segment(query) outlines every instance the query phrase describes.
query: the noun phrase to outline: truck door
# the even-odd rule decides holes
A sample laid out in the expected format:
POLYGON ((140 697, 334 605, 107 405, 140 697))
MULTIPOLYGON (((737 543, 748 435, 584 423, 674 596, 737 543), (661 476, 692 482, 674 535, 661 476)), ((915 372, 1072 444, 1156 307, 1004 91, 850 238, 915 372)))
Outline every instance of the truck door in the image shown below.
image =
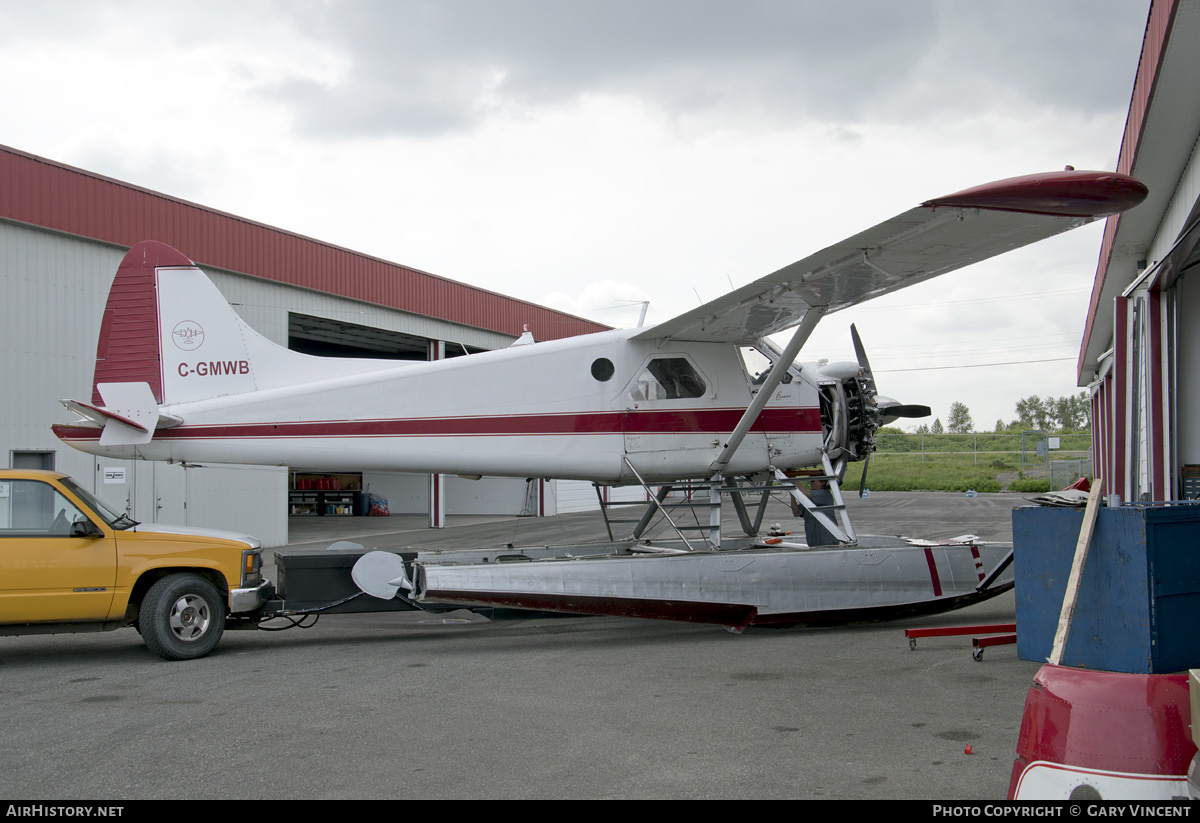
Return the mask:
POLYGON ((90 522, 99 528, 103 526, 87 514, 50 483, 32 479, 0 480, 0 622, 61 622, 102 620, 107 618, 111 607, 116 576, 116 542, 109 529, 101 536, 71 537, 71 526, 78 522, 90 522))

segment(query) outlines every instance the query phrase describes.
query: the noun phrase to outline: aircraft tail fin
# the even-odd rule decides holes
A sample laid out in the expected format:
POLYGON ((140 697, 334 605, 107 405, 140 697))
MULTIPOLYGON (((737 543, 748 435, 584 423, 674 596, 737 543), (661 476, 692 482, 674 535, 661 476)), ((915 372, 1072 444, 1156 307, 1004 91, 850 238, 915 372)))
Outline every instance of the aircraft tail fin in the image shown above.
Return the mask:
POLYGON ((155 281, 158 267, 192 267, 191 261, 170 246, 154 241, 146 241, 133 246, 121 262, 110 290, 101 325, 93 380, 92 403, 96 407, 104 402, 99 388, 101 384, 118 383, 146 383, 157 403, 165 402, 159 347, 158 316, 155 281))
MULTIPOLYGON (((288 350, 257 333, 234 310, 210 279, 182 253, 158 241, 144 241, 132 247, 121 263, 109 293, 98 344, 91 409, 102 404, 108 412, 148 425, 148 432, 172 423, 146 407, 151 398, 157 405, 172 405, 290 385, 295 383, 392 367, 401 364, 393 361, 317 357, 288 350)), ((106 414, 106 431, 110 426, 127 438, 142 437, 120 420, 106 414)))

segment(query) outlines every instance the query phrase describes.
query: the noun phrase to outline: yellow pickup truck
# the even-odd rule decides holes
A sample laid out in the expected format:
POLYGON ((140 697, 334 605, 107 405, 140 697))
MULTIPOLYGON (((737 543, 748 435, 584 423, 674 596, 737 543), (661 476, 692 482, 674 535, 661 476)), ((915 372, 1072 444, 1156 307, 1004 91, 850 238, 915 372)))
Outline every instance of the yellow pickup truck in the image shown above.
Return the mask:
POLYGON ((125 514, 115 512, 68 477, 56 472, 29 470, 0 470, 0 635, 98 631, 134 625, 151 651, 169 661, 202 657, 216 646, 229 620, 259 610, 272 589, 261 573, 261 543, 253 537, 226 532, 137 523, 125 514))

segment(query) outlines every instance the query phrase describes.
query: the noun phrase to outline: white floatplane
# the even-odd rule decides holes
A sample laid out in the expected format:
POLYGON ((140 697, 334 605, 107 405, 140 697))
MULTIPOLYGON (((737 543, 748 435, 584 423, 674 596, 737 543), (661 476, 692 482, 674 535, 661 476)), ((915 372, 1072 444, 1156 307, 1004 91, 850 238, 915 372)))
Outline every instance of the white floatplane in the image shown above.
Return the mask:
POLYGON ((493 562, 490 555, 428 555, 403 568, 383 562, 372 579, 389 578, 416 603, 430 600, 710 621, 736 626, 844 615, 883 616, 950 608, 990 596, 1012 581, 998 571, 1005 551, 971 541, 943 546, 884 545, 856 536, 838 486, 848 462, 869 459, 878 427, 899 417, 924 417, 930 410, 880 397, 858 334, 852 331, 859 362, 793 363, 822 316, 1133 207, 1147 195, 1145 186, 1124 174, 1068 170, 990 183, 930 201, 660 325, 533 343, 526 335, 509 348, 459 358, 419 363, 315 357, 290 351, 258 335, 232 309, 209 279, 181 252, 151 240, 132 247, 117 272, 102 325, 91 399, 62 401, 79 419, 53 428, 62 441, 93 454, 128 459, 297 466, 331 470, 374 468, 408 472, 588 480, 600 484, 642 484, 651 502, 633 534, 603 550, 543 549, 512 562, 493 562), (700 482, 710 502, 701 540, 647 546, 641 534, 678 481, 700 482), (839 545, 821 548, 769 542, 758 536, 769 493, 789 494, 839 545), (788 475, 810 468, 830 485, 832 503, 813 503, 788 475), (748 540, 721 539, 720 500, 730 495, 748 540), (782 350, 766 337, 795 328, 782 350), (749 495, 760 495, 756 517, 745 504, 749 495))

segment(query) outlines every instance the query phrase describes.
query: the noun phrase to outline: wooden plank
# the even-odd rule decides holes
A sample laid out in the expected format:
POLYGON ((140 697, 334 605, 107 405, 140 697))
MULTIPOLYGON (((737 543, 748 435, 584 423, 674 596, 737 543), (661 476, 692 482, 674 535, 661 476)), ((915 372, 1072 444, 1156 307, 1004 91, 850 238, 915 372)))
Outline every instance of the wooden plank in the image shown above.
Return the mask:
POLYGON ((1102 480, 1098 477, 1093 481, 1076 547, 1073 563, 1067 583, 1062 607, 1054 641, 1048 662, 1052 665, 1059 666, 1062 662, 1066 641, 1077 599, 1080 581, 1097 515, 1101 496, 1102 480))

